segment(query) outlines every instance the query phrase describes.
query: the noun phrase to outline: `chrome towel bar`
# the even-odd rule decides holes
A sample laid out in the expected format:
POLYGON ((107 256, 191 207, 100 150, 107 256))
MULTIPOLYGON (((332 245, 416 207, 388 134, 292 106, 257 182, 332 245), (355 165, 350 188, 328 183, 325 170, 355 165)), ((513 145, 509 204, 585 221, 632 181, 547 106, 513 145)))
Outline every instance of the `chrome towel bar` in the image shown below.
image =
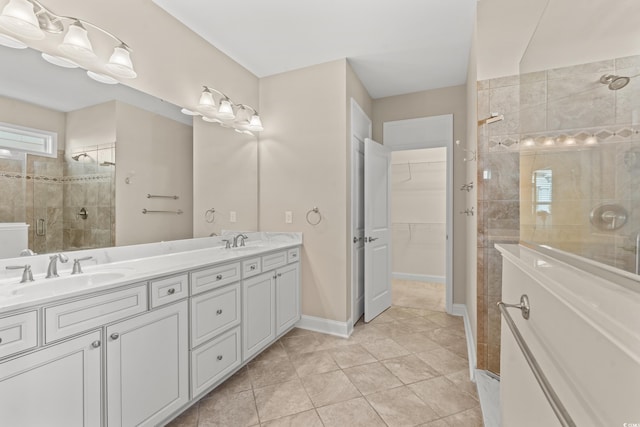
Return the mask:
POLYGON ((513 335, 536 379, 560 423, 564 427, 576 427, 576 425, 561 402, 559 398, 548 381, 542 370, 525 341, 506 308, 519 308, 525 320, 529 318, 530 310, 529 301, 527 295, 521 295, 520 304, 507 304, 503 302, 498 302, 497 304, 502 315, 513 335))
POLYGON ((146 198, 168 198, 173 199, 175 200, 179 198, 177 195, 157 195, 147 194, 146 198))
POLYGON ((151 213, 170 213, 179 215, 183 213, 183 211, 179 209, 177 211, 165 210, 149 210, 145 208, 146 209, 142 209, 142 213, 144 214, 151 213))

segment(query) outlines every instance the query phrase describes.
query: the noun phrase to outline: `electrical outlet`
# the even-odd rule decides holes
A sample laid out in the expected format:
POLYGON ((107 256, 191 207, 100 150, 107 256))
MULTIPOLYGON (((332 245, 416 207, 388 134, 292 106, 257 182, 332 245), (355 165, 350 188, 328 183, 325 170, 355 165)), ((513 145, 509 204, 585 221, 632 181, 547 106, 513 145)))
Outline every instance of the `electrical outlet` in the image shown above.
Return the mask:
POLYGON ((236 211, 230 211, 230 215, 229 220, 231 223, 235 223, 237 220, 237 215, 236 211))
POLYGON ((290 224, 292 223, 293 215, 292 216, 292 211, 285 211, 285 223, 290 224))

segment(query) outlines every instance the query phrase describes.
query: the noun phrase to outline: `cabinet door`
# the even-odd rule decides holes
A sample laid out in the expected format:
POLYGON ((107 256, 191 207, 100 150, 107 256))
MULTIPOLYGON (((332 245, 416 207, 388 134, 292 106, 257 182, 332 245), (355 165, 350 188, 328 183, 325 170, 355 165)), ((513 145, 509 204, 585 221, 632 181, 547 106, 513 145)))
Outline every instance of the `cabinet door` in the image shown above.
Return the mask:
POLYGON ((0 363, 0 426, 101 426, 101 333, 96 331, 5 362, 0 363))
POLYGON ((243 361, 246 361, 270 343, 275 339, 275 287, 274 272, 269 272, 243 281, 243 361))
POLYGON ((295 263, 276 271, 276 335, 280 335, 293 326, 300 318, 299 270, 299 263, 295 263))
POLYGON ((107 419, 109 427, 120 426, 157 425, 188 401, 188 306, 186 300, 107 327, 107 419))

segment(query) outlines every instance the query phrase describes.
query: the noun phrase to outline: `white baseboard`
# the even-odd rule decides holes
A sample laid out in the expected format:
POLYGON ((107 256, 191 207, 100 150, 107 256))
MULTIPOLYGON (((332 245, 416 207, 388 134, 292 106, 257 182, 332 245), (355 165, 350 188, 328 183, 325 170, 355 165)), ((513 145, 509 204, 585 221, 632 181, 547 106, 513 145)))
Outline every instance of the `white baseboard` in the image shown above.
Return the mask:
POLYGON ((393 271, 392 276, 393 279, 407 280, 414 281, 436 283, 440 283, 445 284, 446 280, 444 276, 436 276, 417 274, 394 272, 393 271))
POLYGON ((349 338, 353 328, 352 321, 343 322, 311 316, 303 315, 296 325, 296 327, 317 332, 338 336, 344 338, 349 338))
POLYGON ((466 305, 464 304, 453 304, 452 315, 462 316, 464 321, 465 333, 467 343, 470 377, 471 381, 475 381, 476 359, 476 348, 472 330, 466 305))

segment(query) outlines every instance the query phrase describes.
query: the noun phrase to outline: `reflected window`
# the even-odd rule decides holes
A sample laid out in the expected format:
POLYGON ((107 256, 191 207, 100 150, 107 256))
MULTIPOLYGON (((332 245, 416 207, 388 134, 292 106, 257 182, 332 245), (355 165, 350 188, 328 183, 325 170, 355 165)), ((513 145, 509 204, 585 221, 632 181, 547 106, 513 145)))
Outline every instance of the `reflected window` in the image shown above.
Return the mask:
POLYGON ((57 157, 57 133, 10 124, 4 123, 0 123, 0 148, 5 155, 9 156, 16 153, 24 153, 33 154, 50 157, 57 157))
POLYGON ((552 199, 552 187, 553 175, 551 169, 535 170, 532 177, 533 191, 533 207, 536 217, 540 219, 543 225, 546 225, 548 219, 552 213, 551 209, 552 199))

